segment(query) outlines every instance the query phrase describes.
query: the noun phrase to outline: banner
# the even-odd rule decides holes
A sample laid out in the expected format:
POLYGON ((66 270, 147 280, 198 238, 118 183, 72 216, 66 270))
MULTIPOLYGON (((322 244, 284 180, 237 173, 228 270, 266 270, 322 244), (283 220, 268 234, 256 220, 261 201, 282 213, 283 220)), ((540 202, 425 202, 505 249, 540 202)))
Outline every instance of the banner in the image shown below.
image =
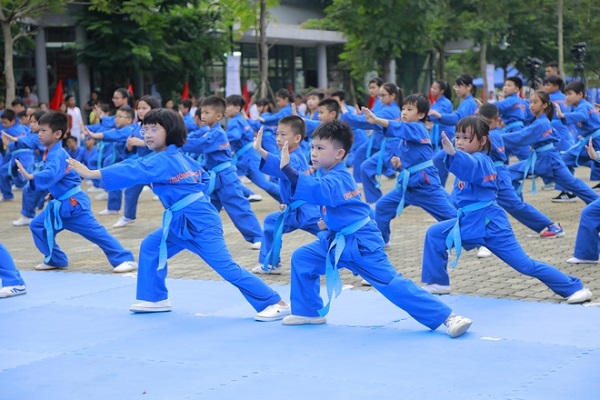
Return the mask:
POLYGON ((240 68, 241 60, 240 56, 229 55, 227 58, 226 86, 226 96, 235 95, 242 95, 241 87, 240 68))

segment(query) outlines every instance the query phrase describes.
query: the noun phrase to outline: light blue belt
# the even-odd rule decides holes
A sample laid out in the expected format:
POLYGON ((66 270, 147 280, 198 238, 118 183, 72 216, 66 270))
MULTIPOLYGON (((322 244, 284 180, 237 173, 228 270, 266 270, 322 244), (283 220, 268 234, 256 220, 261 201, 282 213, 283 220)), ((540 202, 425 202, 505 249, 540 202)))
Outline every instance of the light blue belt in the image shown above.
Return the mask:
POLYGON ((577 149, 577 155, 575 160, 575 164, 577 168, 579 166, 578 161, 581 151, 582 148, 589 142, 590 138, 594 139, 600 136, 600 130, 596 130, 596 131, 589 135, 581 138, 572 146, 568 149, 567 148, 566 152, 570 152, 572 150, 577 149))
POLYGON ((60 214, 60 209, 63 201, 68 199, 81 191, 81 186, 75 186, 66 192, 57 199, 53 199, 48 202, 46 209, 46 213, 44 221, 44 227, 46 231, 46 238, 49 250, 49 254, 45 257, 44 261, 47 265, 49 263, 53 252, 55 232, 64 228, 60 214))
POLYGON ((169 232, 170 226, 174 212, 178 211, 190 205, 204 196, 204 192, 196 192, 198 193, 193 193, 181 199, 163 212, 162 227, 162 236, 159 248, 159 257, 158 270, 164 269, 166 265, 168 251, 167 250, 166 242, 169 232))
POLYGON ((514 121, 505 126, 501 131, 501 133, 506 133, 508 132, 514 128, 522 128, 524 127, 524 123, 521 121, 514 121))
POLYGON ((555 148, 553 143, 549 143, 539 147, 532 150, 529 155, 525 163, 524 171, 522 180, 520 185, 517 190, 517 194, 521 194, 525 181, 531 169, 532 181, 532 193, 537 193, 534 173, 535 167, 537 160, 537 154, 544 152, 549 151, 555 148))
POLYGON ((210 195, 214 191, 216 183, 216 178, 217 174, 223 171, 233 165, 231 161, 227 161, 220 164, 219 164, 210 170, 209 171, 209 176, 210 178, 208 190, 207 194, 210 195))
POLYGON ((279 263, 280 257, 280 252, 282 244, 282 239, 284 223, 287 216, 293 211, 297 209, 306 202, 303 200, 295 200, 285 208, 285 209, 278 217, 274 226, 274 234, 271 249, 266 256, 264 261, 263 270, 270 273, 272 267, 275 267, 279 263))
POLYGON ((375 138, 375 132, 372 130, 371 129, 369 136, 367 144, 366 155, 366 159, 370 158, 371 156, 375 138))
POLYGON ((360 220, 359 220, 337 232, 329 247, 326 258, 326 274, 325 272, 328 301, 324 307, 318 311, 321 316, 327 315, 334 293, 336 298, 342 292, 342 285, 340 275, 337 266, 339 260, 342 254, 346 244, 346 236, 354 233, 371 221, 370 215, 360 220), (332 265, 330 254, 335 246, 334 258, 334 262, 332 265))
POLYGON ((376 173, 376 183, 375 187, 380 189, 380 179, 383 172, 383 167, 387 144, 400 140, 398 137, 385 137, 381 145, 378 156, 377 160, 376 173))
POLYGON ((414 173, 427 168, 433 166, 433 160, 428 160, 407 168, 401 171, 398 177, 397 182, 395 189, 402 193, 402 197, 396 211, 398 218, 402 213, 404 208, 405 202, 405 194, 408 186, 410 175, 414 173))
POLYGON ((232 159, 232 165, 237 166, 238 161, 239 157, 240 157, 248 151, 253 148, 253 142, 249 142, 236 152, 235 153, 232 159))
POLYGON ((494 163, 493 163, 495 167, 500 167, 505 166, 504 161, 498 160, 499 161, 494 161, 494 163))
POLYGON ((478 202, 470 204, 464 207, 457 210, 457 218, 455 224, 448 235, 446 239, 446 246, 449 252, 454 247, 456 250, 456 259, 452 262, 450 262, 451 267, 455 268, 459 259, 462 249, 462 241, 460 231, 460 220, 465 214, 479 210, 492 205, 495 201, 488 201, 486 202, 478 202))

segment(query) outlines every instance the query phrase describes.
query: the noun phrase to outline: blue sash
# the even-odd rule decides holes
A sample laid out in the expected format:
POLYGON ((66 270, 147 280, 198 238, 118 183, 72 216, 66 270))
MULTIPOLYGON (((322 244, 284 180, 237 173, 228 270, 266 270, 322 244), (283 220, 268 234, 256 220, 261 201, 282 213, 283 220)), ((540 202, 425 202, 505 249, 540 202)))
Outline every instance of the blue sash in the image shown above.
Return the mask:
POLYGON ((324 316, 328 313, 333 296, 338 297, 342 290, 342 285, 340 275, 337 266, 339 260, 342 254, 346 244, 345 236, 354 233, 371 221, 370 215, 361 220, 359 220, 337 232, 329 247, 326 257, 326 274, 325 272, 328 301, 324 307, 318 311, 321 316, 324 316), (330 253, 335 246, 334 259, 334 264, 331 263, 331 258, 330 253))
POLYGON ((303 200, 295 200, 285 208, 285 209, 278 217, 274 226, 274 234, 271 249, 266 256, 264 261, 263 270, 270 273, 271 268, 276 266, 280 259, 280 252, 282 244, 282 240, 284 221, 289 214, 297 209, 306 202, 303 200))
POLYGON ((581 151, 589 141, 589 138, 594 139, 600 136, 600 130, 598 130, 587 136, 580 138, 575 144, 565 151, 566 152, 570 152, 575 149, 577 149, 577 153, 575 163, 576 167, 578 167, 579 166, 578 161, 581 151))
POLYGON ((414 173, 429 167, 433 166, 433 160, 428 160, 412 166, 401 171, 398 177, 397 182, 395 189, 402 193, 402 197, 396 211, 398 218, 402 213, 404 208, 405 202, 405 194, 408 186, 410 175, 414 173))
POLYGON ((217 174, 232 166, 232 162, 231 161, 227 161, 220 164, 219 164, 210 170, 209 171, 209 176, 210 178, 208 190, 207 194, 210 195, 214 191, 216 183, 216 178, 217 174))
POLYGON ((249 142, 236 152, 233 156, 232 160, 232 164, 233 166, 237 166, 238 160, 242 155, 248 151, 253 148, 253 142, 249 142))
POLYGON ((506 133, 510 132, 513 128, 523 128, 524 126, 524 125, 523 121, 514 121, 505 126, 501 131, 501 133, 506 133))
POLYGON ((46 209, 46 213, 44 221, 44 227, 46 231, 46 238, 49 249, 49 254, 44 258, 44 263, 49 263, 53 252, 55 232, 64 228, 60 214, 60 209, 63 201, 68 199, 81 191, 81 187, 79 185, 70 189, 57 199, 53 199, 48 202, 46 209))
POLYGON ((369 134, 367 145, 366 154, 366 159, 370 158, 371 156, 375 138, 375 133, 371 130, 369 134))
POLYGON ((178 201, 173 205, 165 210, 163 214, 162 225, 162 236, 159 248, 159 257, 158 270, 165 269, 167 258, 167 252, 166 239, 167 239, 173 215, 173 213, 182 209, 198 200, 204 196, 204 192, 197 192, 186 196, 178 201))
POLYGON ((460 231, 460 220, 465 214, 479 210, 494 204, 494 201, 489 201, 485 202, 478 202, 470 204, 464 207, 457 210, 457 218, 455 224, 448 235, 446 239, 446 246, 449 252, 453 246, 456 250, 456 259, 452 262, 450 262, 451 267, 455 269, 462 250, 462 241, 460 231))
POLYGON ((383 166, 386 150, 387 144, 393 142, 400 140, 399 138, 395 137, 385 137, 381 145, 378 156, 377 160, 376 173, 377 177, 376 178, 376 183, 375 187, 380 189, 380 179, 383 172, 383 166))
POLYGON ((500 160, 496 161, 493 162, 495 163, 493 163, 495 167, 500 167, 505 166, 504 162, 500 160))
POLYGON ((102 169, 103 165, 103 155, 104 151, 105 143, 104 141, 100 140, 97 145, 98 147, 98 151, 97 158, 98 156, 97 163, 97 169, 102 169))
POLYGON ((517 190, 517 194, 521 194, 526 179, 530 170, 532 177, 532 193, 537 193, 534 173, 535 167, 537 160, 537 153, 549 151, 555 148, 553 142, 534 149, 530 152, 529 156, 526 161, 524 169, 523 176, 521 183, 517 190))

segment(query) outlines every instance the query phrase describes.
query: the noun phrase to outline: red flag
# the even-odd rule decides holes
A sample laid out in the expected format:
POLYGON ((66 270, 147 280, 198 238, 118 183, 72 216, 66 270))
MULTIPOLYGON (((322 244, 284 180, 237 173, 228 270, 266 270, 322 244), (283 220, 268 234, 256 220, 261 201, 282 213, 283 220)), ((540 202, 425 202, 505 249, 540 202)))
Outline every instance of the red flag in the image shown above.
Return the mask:
POLYGON ((63 103, 64 99, 64 93, 62 80, 59 80, 56 87, 54 95, 49 105, 50 109, 53 110, 58 110, 60 109, 60 105, 63 103))
POLYGON ((181 95, 181 99, 189 99, 189 83, 186 81, 184 84, 183 90, 181 95))
POLYGON ((435 97, 430 93, 432 92, 429 92, 429 98, 430 104, 432 104, 433 105, 436 101, 435 97))
POLYGON ((242 97, 243 97, 245 101, 245 105, 244 110, 247 110, 249 106, 250 100, 250 98, 248 88, 248 84, 247 83, 243 85, 242 92, 242 97))
POLYGON ((130 83, 128 86, 127 91, 132 95, 130 96, 134 97, 134 92, 133 85, 130 83))
POLYGON ((371 109, 372 109, 375 103, 376 99, 375 97, 371 96, 369 97, 368 108, 371 109))

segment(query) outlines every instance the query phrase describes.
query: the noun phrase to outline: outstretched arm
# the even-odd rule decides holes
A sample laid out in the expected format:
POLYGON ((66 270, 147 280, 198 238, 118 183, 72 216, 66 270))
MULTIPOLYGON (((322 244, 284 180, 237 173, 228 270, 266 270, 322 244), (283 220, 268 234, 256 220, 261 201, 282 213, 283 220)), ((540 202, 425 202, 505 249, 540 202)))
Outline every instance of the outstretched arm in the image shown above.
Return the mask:
POLYGON ((72 158, 67 160, 67 164, 76 172, 81 176, 85 178, 92 179, 102 179, 102 174, 100 170, 91 170, 84 165, 80 162, 72 158))

